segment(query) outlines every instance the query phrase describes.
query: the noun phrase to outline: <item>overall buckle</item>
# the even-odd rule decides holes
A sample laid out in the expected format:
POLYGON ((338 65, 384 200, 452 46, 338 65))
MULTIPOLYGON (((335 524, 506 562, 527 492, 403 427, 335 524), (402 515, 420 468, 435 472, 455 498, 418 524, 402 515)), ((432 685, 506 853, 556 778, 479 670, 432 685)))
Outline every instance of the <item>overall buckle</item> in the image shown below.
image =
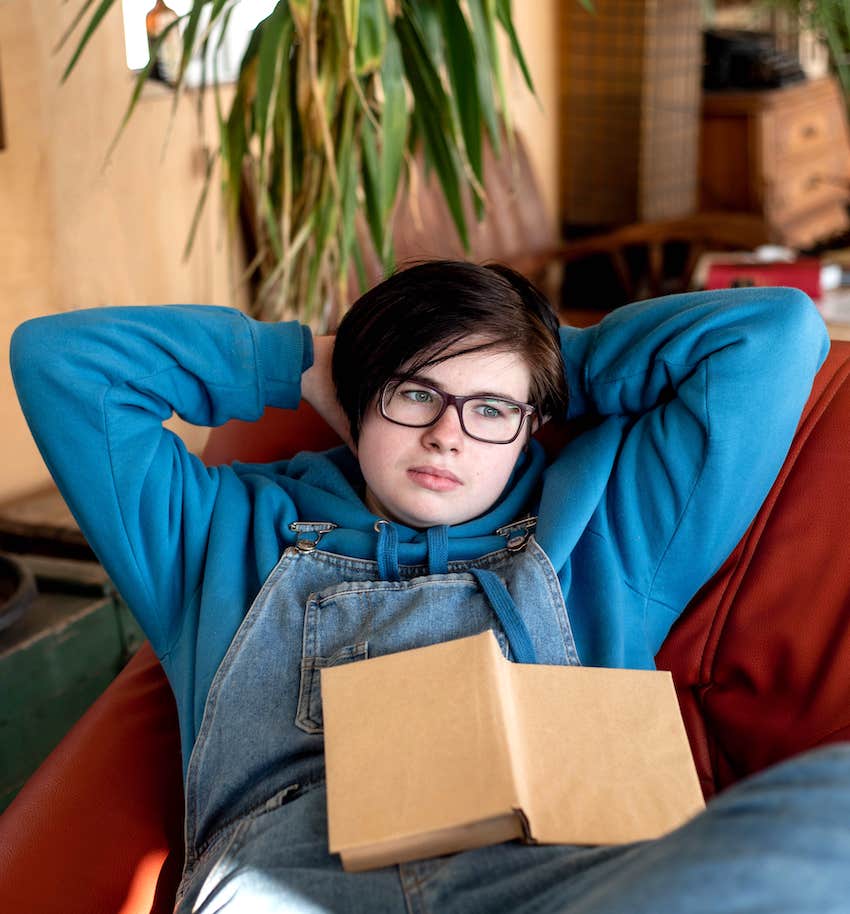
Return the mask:
POLYGON ((338 525, 328 522, 294 522, 289 524, 289 529, 298 535, 294 546, 299 552, 306 553, 314 551, 323 535, 335 529, 338 525))
POLYGON ((535 528, 537 523, 537 516, 529 516, 498 528, 494 533, 506 537, 506 548, 511 552, 519 552, 525 547, 535 528))

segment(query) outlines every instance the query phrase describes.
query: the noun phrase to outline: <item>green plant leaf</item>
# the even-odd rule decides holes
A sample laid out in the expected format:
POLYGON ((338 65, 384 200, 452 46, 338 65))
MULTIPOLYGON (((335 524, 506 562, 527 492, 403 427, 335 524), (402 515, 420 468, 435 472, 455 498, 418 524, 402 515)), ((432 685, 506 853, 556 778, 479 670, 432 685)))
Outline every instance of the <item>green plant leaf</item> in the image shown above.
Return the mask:
POLYGON ((388 34, 387 15, 384 0, 360 0, 358 17, 357 40, 355 47, 355 71, 358 76, 364 76, 375 71, 380 67, 385 51, 388 34))
MULTIPOLYGON (((96 0, 85 0, 78 9, 69 25, 65 30, 53 49, 53 53, 56 53, 62 49, 70 36, 76 29, 81 20, 83 19, 86 13, 96 0)), ((66 4, 68 0, 63 0, 66 4)))
POLYGON ((524 57, 512 20, 510 0, 496 0, 496 9, 498 18, 508 35, 513 53, 521 68, 528 89, 536 95, 531 75, 524 57))
POLYGON ((304 35, 309 31, 310 25, 312 0, 288 0, 291 13, 297 29, 300 34, 304 35))
POLYGON ((407 79, 413 93, 424 143, 442 188, 454 222, 465 250, 469 249, 468 233, 462 203, 458 165, 453 146, 448 140, 455 135, 452 128, 450 104, 443 89, 439 76, 428 55, 426 46, 412 16, 402 14, 395 20, 395 29, 400 41, 407 79))
MULTIPOLYGON (((448 70, 468 161, 479 183, 483 184, 483 159, 481 130, 482 120, 477 81, 468 77, 476 71, 475 52, 467 24, 458 4, 452 0, 437 0, 447 54, 448 70)), ((476 192, 475 197, 479 219, 483 213, 480 198, 476 192)))
POLYGON ((432 0, 425 2, 404 2, 403 7, 403 13, 415 26, 424 45, 427 49, 428 57, 435 70, 440 71, 444 68, 445 62, 443 35, 436 2, 432 0))
POLYGON ((276 216, 275 205, 270 193, 265 187, 260 187, 257 192, 261 203, 261 213, 275 260, 279 262, 283 255, 283 243, 280 232, 280 226, 276 216))
POLYGON ((210 0, 194 0, 188 15, 188 20, 182 37, 183 41, 183 50, 177 80, 177 84, 182 84, 186 69, 193 55, 195 42, 200 19, 203 8, 209 4, 210 0))
POLYGON ((311 261, 310 284, 311 300, 325 263, 330 240, 334 236, 341 210, 337 200, 335 190, 328 175, 326 174, 321 193, 318 201, 316 225, 313 240, 315 253, 311 261))
POLYGON ((367 222, 376 252, 381 258, 384 248, 384 222, 381 209, 380 166, 377 144, 377 139, 373 125, 369 120, 364 118, 361 123, 362 178, 367 222))
POLYGON ((180 20, 173 20, 160 34, 152 45, 151 52, 148 63, 136 76, 135 83, 127 108, 105 155, 105 161, 109 160, 120 139, 141 96, 144 87, 157 58, 157 54, 160 43, 164 40, 172 28, 177 28, 180 20))
MULTIPOLYGON (((381 74, 384 102, 381 117, 380 210, 382 222, 386 223, 392 213, 397 193, 406 145, 409 120, 401 51, 396 33, 392 30, 389 34, 381 74)), ((386 232, 384 249, 381 254, 386 266, 386 240, 391 233, 386 232)))
POLYGON ((368 281, 362 253, 360 245, 355 244, 353 248, 353 258, 358 282, 358 286, 361 294, 366 291, 368 281))
MULTIPOLYGON (((231 230, 236 231, 243 186, 251 196, 256 249, 250 256, 252 273, 260 280, 255 305, 267 319, 294 312, 306 319, 322 304, 343 294, 352 256, 361 282, 365 283, 365 268, 354 220, 362 199, 370 236, 386 270, 394 265, 390 222, 409 151, 421 144, 427 171, 435 173, 464 246, 469 244, 463 201, 464 187, 471 186, 474 196, 483 181, 482 129, 484 124, 497 151, 501 140, 498 109, 507 119, 509 112, 496 35, 497 22, 504 28, 529 87, 533 88, 513 24, 510 0, 279 0, 268 17, 254 29, 242 61, 229 112, 225 115, 219 86, 217 53, 213 55, 212 82, 220 148, 210 152, 185 251, 187 256, 195 240, 216 164, 221 161, 220 177, 231 230)), ((203 50, 202 83, 207 83, 207 53, 213 43, 220 49, 240 0, 193 0, 186 13, 159 36, 158 43, 176 26, 183 28, 181 66, 173 104, 180 98, 188 65, 196 48, 203 50)), ((77 11, 59 46, 83 29, 64 75, 65 80, 115 0, 77 0, 77 11)), ((109 152, 114 148, 134 110, 153 62, 137 76, 126 112, 109 152)), ((589 0, 577 0, 585 9, 594 6, 589 0)), ((204 93, 198 93, 199 118, 204 93)))
POLYGON ((294 26, 288 6, 279 2, 270 15, 257 27, 261 35, 257 57, 258 61, 257 70, 256 95, 254 101, 254 129, 259 139, 260 162, 264 164, 266 149, 268 120, 270 110, 274 104, 276 92, 281 88, 281 77, 280 68, 287 66, 294 26))
POLYGON ((490 58, 490 47, 487 38, 487 29, 481 0, 467 0, 472 20, 471 34, 475 47, 476 69, 479 103, 493 149, 498 157, 501 150, 501 141, 493 87, 493 69, 490 58))
POLYGON ((206 202, 215 164, 218 158, 217 154, 208 152, 204 178, 199 198, 193 216, 187 240, 184 247, 183 256, 184 261, 188 260, 191 253, 199 224, 206 202))
POLYGON ((245 127, 245 98, 240 85, 235 95, 226 126, 226 143, 224 159, 227 179, 226 185, 229 216, 231 224, 235 226, 238 216, 241 195, 243 159, 247 150, 247 139, 245 127))
MULTIPOLYGON (((106 14, 117 0, 102 0, 101 4, 95 11, 91 19, 85 28, 82 36, 61 78, 61 82, 65 82, 74 68, 83 50, 88 43, 95 31, 106 14)), ((86 3, 85 7, 81 10, 80 17, 82 17, 90 4, 86 3)))
POLYGON ((342 200, 339 239, 339 258, 338 275, 341 280, 347 274, 349 262, 355 239, 355 222, 357 207, 358 169, 358 158, 354 143, 354 135, 356 123, 355 113, 357 102, 353 88, 349 86, 343 104, 343 117, 339 140, 340 179, 342 200))
POLYGON ((359 19, 359 10, 360 0, 340 0, 343 12, 343 18, 347 45, 355 46, 357 42, 359 19))
POLYGON ((490 66, 496 86, 499 102, 499 107, 509 140, 512 134, 511 126, 510 109, 507 98, 507 92, 499 52, 495 28, 496 16, 496 0, 482 0, 483 6, 483 20, 481 33, 486 44, 490 66))

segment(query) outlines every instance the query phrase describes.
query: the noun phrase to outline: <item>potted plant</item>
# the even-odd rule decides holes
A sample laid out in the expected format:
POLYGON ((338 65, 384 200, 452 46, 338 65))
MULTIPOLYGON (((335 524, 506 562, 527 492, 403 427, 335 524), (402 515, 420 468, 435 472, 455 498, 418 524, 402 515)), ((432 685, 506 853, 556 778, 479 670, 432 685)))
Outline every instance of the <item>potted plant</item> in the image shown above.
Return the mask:
POLYGON ((850 2, 846 0, 760 0, 762 6, 787 13, 804 28, 810 31, 824 41, 829 51, 830 62, 838 77, 842 87, 845 99, 850 99, 850 2))
MULTIPOLYGON (((427 165, 434 171, 464 245, 468 243, 462 199, 470 193, 479 219, 484 211, 482 151, 485 131, 498 154, 503 144, 500 122, 510 119, 496 31, 503 30, 531 92, 534 87, 514 28, 510 0, 281 0, 255 28, 243 56, 229 110, 225 112, 214 66, 201 80, 213 83, 220 141, 210 157, 195 224, 215 169, 219 167, 232 230, 237 231, 241 208, 250 226, 249 271, 255 283, 253 314, 268 319, 296 317, 324 330, 347 297, 348 278, 356 269, 363 277, 363 245, 371 242, 387 271, 394 265, 390 220, 413 150, 421 143, 427 165), (364 213, 368 231, 355 231, 359 210, 364 213)), ((183 56, 174 83, 176 108, 190 60, 221 43, 237 0, 193 0, 189 11, 170 22, 153 42, 150 63, 138 74, 121 128, 130 118, 162 44, 180 33, 183 56)), ((72 71, 92 34, 116 0, 84 0, 63 41, 78 35, 64 78, 72 71)))

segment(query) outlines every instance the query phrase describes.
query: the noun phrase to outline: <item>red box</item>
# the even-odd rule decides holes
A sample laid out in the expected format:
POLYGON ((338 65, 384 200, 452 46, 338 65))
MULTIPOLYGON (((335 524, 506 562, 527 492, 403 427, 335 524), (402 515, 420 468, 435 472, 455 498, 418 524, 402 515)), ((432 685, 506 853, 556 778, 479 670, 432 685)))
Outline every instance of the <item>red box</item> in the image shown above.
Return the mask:
POLYGON ((798 288, 813 298, 820 298, 822 293, 821 280, 822 263, 816 258, 805 258, 790 262, 775 262, 753 263, 719 262, 712 263, 708 269, 706 279, 706 289, 712 289, 759 286, 777 286, 798 288))

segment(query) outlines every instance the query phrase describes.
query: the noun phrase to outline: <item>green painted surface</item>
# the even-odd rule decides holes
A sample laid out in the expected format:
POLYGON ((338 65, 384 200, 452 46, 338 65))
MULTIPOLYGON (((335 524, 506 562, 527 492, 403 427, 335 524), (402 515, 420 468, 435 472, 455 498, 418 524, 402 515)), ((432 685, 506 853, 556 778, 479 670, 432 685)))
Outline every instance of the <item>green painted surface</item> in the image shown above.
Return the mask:
POLYGON ((82 574, 60 562, 61 567, 35 567, 40 593, 19 622, 0 633, 0 811, 7 806, 23 783, 112 680, 142 641, 142 633, 102 572, 92 577, 90 566, 82 574))

